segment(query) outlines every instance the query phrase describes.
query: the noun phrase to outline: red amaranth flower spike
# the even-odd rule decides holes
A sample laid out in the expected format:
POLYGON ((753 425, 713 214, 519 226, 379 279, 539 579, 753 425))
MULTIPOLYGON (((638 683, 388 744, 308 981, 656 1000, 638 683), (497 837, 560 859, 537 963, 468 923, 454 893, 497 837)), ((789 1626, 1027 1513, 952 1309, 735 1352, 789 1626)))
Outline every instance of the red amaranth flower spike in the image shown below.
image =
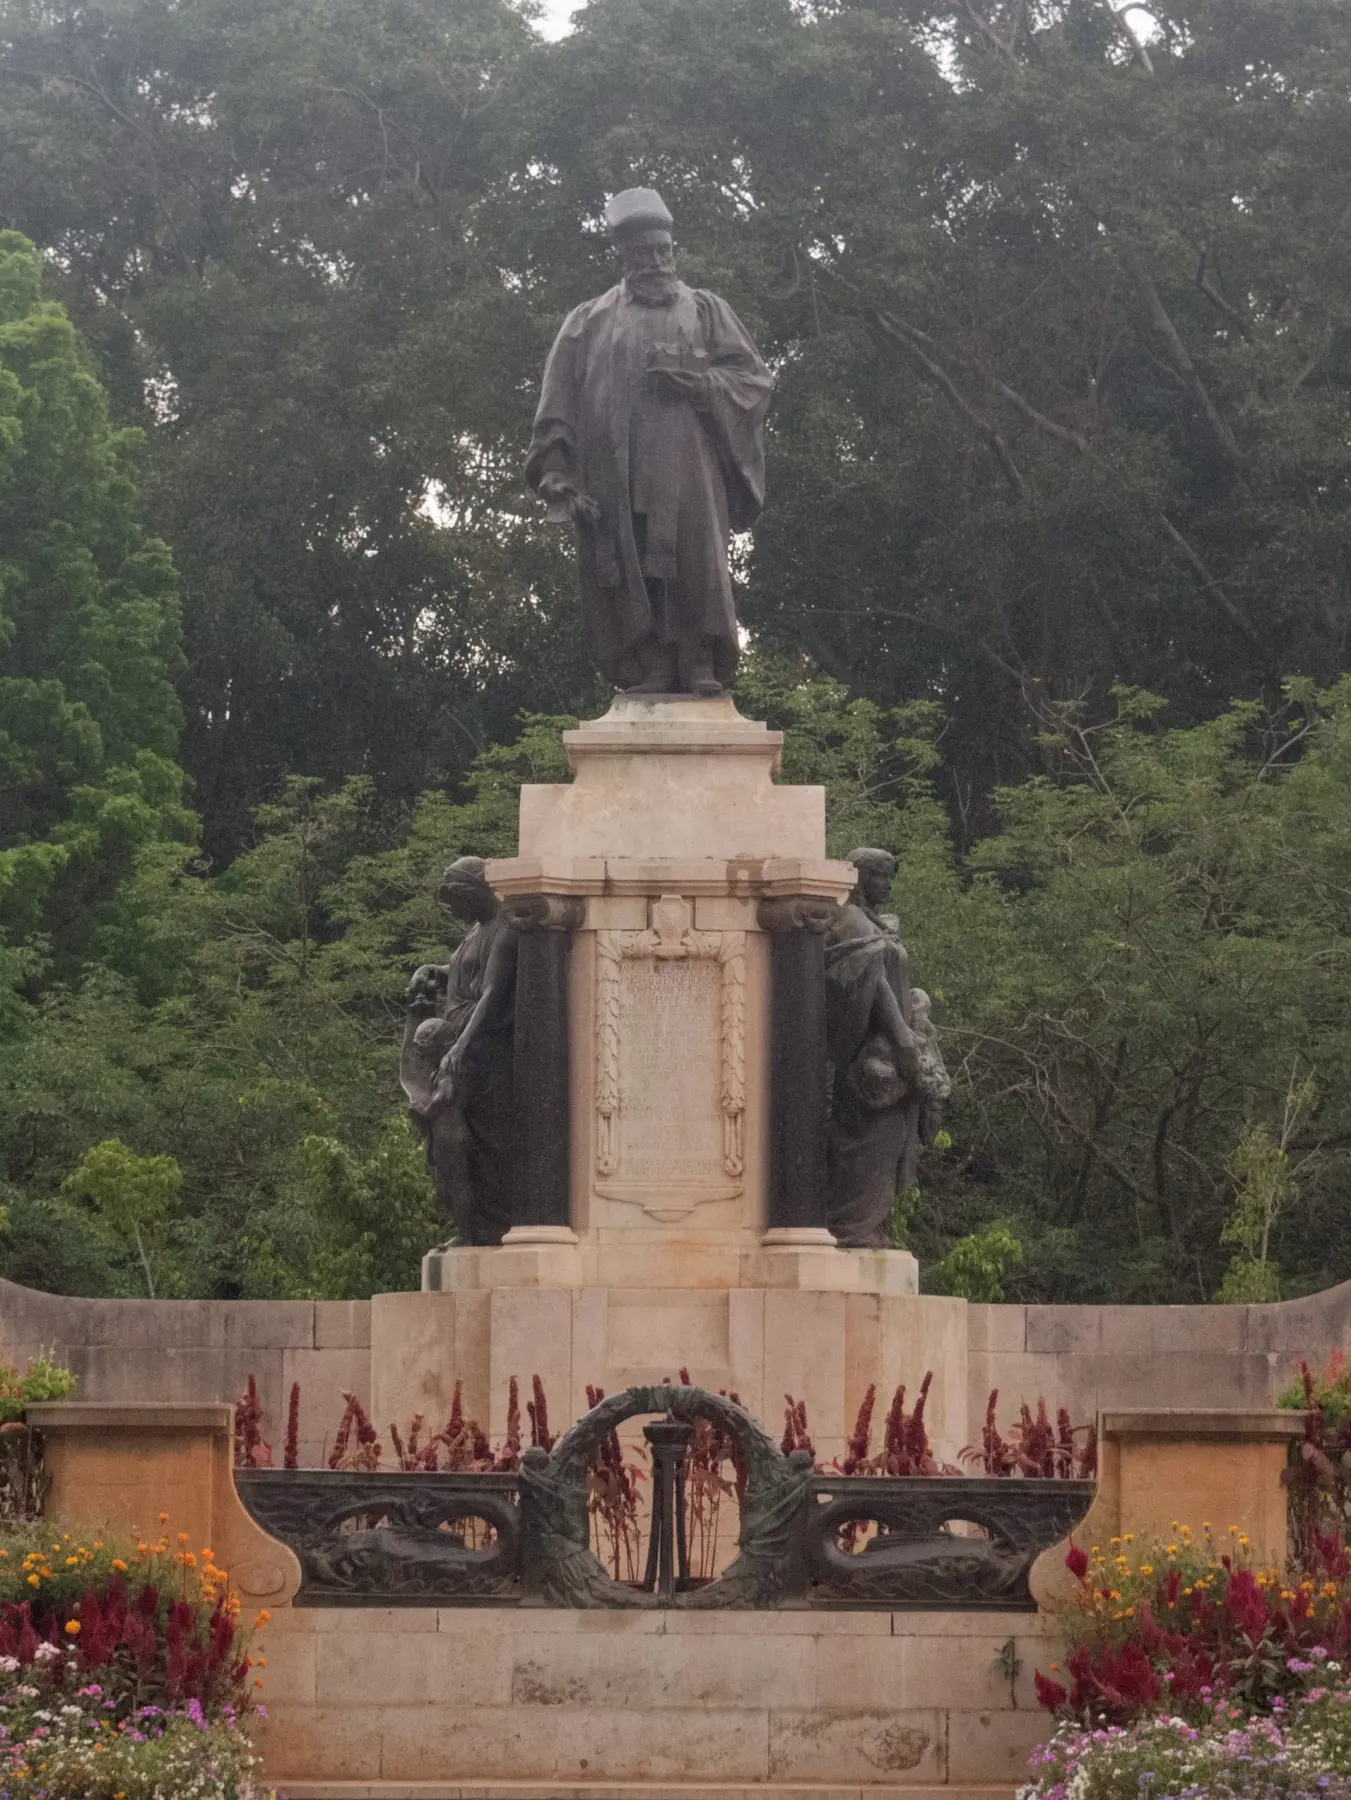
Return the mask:
POLYGON ((296 1469, 298 1465, 300 1390, 300 1382, 292 1382, 289 1398, 287 1421, 284 1443, 283 1465, 284 1469, 296 1469))
POLYGON ((859 1409, 842 1468, 843 1474, 854 1474, 868 1458, 872 1418, 876 1396, 876 1383, 870 1383, 859 1409))

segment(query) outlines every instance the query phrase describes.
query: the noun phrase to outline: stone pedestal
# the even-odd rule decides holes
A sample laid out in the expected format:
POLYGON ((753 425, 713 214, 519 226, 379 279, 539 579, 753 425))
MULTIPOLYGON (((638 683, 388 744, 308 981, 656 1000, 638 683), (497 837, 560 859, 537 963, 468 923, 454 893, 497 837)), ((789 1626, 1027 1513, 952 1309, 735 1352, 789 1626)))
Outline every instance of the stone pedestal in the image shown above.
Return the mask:
POLYGON ((856 877, 851 865, 826 858, 824 789, 776 785, 783 735, 739 716, 731 699, 618 698, 607 715, 565 736, 573 782, 522 789, 518 857, 490 862, 487 877, 523 934, 518 988, 516 1082, 522 1115, 520 1223, 498 1248, 433 1250, 423 1262, 423 1297, 385 1296, 374 1302, 372 1352, 374 1410, 380 1420, 448 1408, 456 1376, 484 1426, 500 1429, 509 1375, 541 1374, 559 1422, 585 1411, 587 1383, 615 1389, 674 1376, 683 1365, 702 1386, 736 1389, 753 1413, 774 1424, 786 1391, 806 1400, 822 1445, 841 1449, 867 1382, 918 1384, 926 1368, 943 1366, 929 1411, 953 1456, 964 1440, 963 1302, 918 1298, 916 1262, 906 1251, 838 1249, 825 1223, 826 1080, 824 935, 856 877))

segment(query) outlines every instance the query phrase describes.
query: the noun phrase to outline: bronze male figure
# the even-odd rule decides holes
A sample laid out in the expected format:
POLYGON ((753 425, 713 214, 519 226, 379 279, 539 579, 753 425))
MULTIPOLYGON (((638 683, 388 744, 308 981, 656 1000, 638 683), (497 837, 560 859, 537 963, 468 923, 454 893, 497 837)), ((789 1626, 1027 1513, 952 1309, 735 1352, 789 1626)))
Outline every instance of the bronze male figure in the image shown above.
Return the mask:
POLYGON ((761 510, 764 494, 763 426, 772 380, 747 331, 722 299, 682 284, 675 275, 670 213, 655 190, 639 188, 618 193, 607 205, 605 221, 625 267, 620 283, 567 315, 547 362, 526 469, 527 484, 548 503, 550 519, 576 523, 583 610, 594 655, 604 676, 628 692, 716 695, 734 676, 738 642, 728 558, 729 533, 748 529, 761 510))

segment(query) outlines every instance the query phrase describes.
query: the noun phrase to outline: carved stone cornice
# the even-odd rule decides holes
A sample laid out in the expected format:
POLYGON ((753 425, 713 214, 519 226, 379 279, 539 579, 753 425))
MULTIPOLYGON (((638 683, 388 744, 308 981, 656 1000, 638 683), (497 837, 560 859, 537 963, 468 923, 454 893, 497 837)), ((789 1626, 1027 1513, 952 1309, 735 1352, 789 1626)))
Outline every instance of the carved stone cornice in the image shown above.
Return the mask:
POLYGON ((503 914, 516 931, 526 933, 541 931, 575 932, 585 923, 585 901, 579 897, 545 893, 508 895, 501 903, 503 914))
POLYGON ((840 906, 836 901, 809 894, 797 894, 759 900, 757 908, 757 920, 762 930, 769 933, 805 932, 822 936, 830 930, 839 916, 840 906))

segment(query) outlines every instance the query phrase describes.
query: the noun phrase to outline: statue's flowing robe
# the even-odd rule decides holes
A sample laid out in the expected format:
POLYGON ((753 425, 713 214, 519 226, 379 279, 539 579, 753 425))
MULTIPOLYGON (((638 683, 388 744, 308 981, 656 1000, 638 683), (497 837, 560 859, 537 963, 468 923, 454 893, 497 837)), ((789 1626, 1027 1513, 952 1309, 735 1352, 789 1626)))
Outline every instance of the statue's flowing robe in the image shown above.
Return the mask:
POLYGON ((736 662, 737 636, 728 558, 729 532, 749 529, 764 503, 763 426, 772 380, 744 326, 718 296, 678 284, 673 304, 652 306, 634 300, 623 282, 567 315, 547 362, 525 474, 531 489, 548 473, 561 474, 600 505, 600 523, 577 528, 583 610, 594 654, 604 675, 621 688, 639 677, 634 649, 651 636, 697 656, 701 639, 709 641, 717 679, 730 681, 736 662), (648 372, 649 352, 658 343, 707 352, 707 406, 700 409, 648 372))
POLYGON ((907 1025, 912 1015, 907 959, 900 942, 872 924, 865 935, 831 935, 826 945, 828 1051, 831 1067, 831 1121, 828 1148, 828 1226, 844 1246, 885 1247, 890 1241, 888 1225, 897 1190, 913 1183, 920 1097, 896 1082, 897 1097, 888 1105, 869 1098, 859 1080, 861 1061, 872 1050, 888 1058, 892 1052, 878 1043, 874 1011, 880 984, 889 984, 907 1025))
POLYGON ((465 1029, 482 994, 493 947, 500 932, 511 929, 501 915, 472 927, 451 959, 439 1012, 443 1027, 430 1050, 416 1044, 417 1019, 409 1015, 399 1074, 415 1123, 423 1133, 440 1210, 462 1244, 497 1244, 513 1222, 512 1160, 517 1134, 513 1097, 514 981, 496 1013, 476 1035, 461 1076, 454 1080, 440 1070, 444 1054, 465 1029))

